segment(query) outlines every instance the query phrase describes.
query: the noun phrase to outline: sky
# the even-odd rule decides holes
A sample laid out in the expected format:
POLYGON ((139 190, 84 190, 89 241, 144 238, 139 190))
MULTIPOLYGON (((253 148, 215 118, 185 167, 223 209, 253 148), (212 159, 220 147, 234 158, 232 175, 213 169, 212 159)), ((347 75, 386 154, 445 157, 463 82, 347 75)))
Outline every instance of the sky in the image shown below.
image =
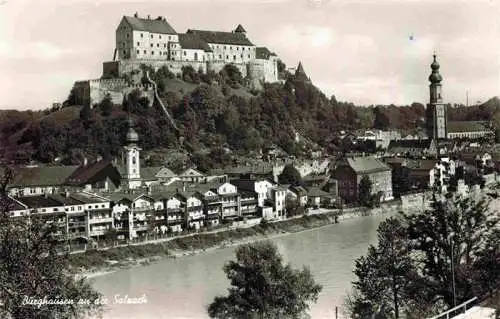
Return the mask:
POLYGON ((328 96, 335 95, 337 100, 351 102, 357 105, 386 104, 406 105, 415 102, 426 103, 428 99, 428 79, 433 51, 437 53, 443 79, 443 98, 450 103, 465 103, 467 91, 470 103, 484 101, 500 93, 500 1, 490 0, 134 0, 0 0, 0 109, 43 109, 51 106, 53 102, 63 102, 75 81, 99 78, 102 72, 102 62, 112 60, 115 40, 115 30, 123 15, 164 16, 179 34, 190 28, 231 32, 239 24, 243 25, 250 40, 258 46, 266 46, 277 54, 288 67, 295 67, 300 60, 313 83, 328 96))

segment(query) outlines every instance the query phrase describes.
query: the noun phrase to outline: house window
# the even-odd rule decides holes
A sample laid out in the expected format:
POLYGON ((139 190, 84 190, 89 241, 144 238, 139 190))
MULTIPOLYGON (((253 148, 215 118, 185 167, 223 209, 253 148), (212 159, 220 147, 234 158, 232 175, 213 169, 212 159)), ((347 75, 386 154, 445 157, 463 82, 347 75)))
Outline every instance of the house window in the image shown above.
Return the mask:
POLYGON ((226 55, 226 59, 229 59, 229 55, 226 55))
POLYGON ((146 52, 148 51, 144 50, 144 54, 148 53, 146 52))
POLYGON ((236 55, 233 55, 233 60, 236 60, 236 55))
POLYGON ((141 32, 140 37, 143 38, 143 33, 142 34, 141 32))
POLYGON ((158 47, 161 45, 158 43, 157 46, 158 47))
POLYGON ((239 47, 236 47, 237 50, 239 50, 239 47))
POLYGON ((150 46, 153 47, 154 47, 154 44, 151 43, 150 46))
POLYGON ((159 35, 159 39, 161 39, 161 35, 159 35))
POLYGON ((140 46, 140 42, 137 42, 137 46, 140 46))
POLYGON ((222 55, 219 55, 219 59, 222 59, 222 55))
POLYGON ((129 38, 130 35, 127 33, 126 36, 126 38, 129 38))
POLYGON ((227 46, 224 46, 224 49, 227 49, 227 46))
POLYGON ((243 58, 243 54, 241 54, 241 58, 243 58))
POLYGON ((183 52, 184 56, 186 56, 186 51, 183 52))
POLYGON ((170 41, 171 40, 171 36, 168 36, 168 40, 170 41))
POLYGON ((138 50, 135 52, 138 54, 140 54, 140 51, 138 50))
POLYGON ((248 55, 248 58, 250 58, 250 55, 248 55))
POLYGON ((164 44, 165 49, 166 48, 166 44, 164 44))
POLYGON ((78 210, 82 210, 82 206, 78 206, 78 210))
POLYGON ((154 55, 154 51, 151 51, 151 55, 154 55))
POLYGON ((151 35, 151 39, 155 38, 154 37, 152 33, 151 35))
POLYGON ((74 207, 71 207, 71 211, 74 211, 74 207))

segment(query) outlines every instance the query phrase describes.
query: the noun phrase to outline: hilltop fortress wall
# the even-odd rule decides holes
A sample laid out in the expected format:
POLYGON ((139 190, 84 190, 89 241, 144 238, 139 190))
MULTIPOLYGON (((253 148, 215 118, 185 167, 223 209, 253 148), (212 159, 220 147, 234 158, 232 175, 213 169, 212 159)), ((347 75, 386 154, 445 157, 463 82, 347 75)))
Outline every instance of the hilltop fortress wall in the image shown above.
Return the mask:
MULTIPOLYGON (((192 66, 196 71, 200 70, 205 73, 211 71, 218 73, 222 70, 227 63, 224 61, 212 60, 207 62, 197 61, 146 60, 126 60, 112 61, 103 63, 103 76, 108 77, 114 77, 111 79, 100 79, 80 81, 75 82, 74 87, 76 96, 77 104, 93 106, 101 102, 108 93, 114 104, 122 104, 124 97, 135 89, 139 89, 152 103, 154 94, 149 86, 135 85, 131 85, 119 77, 125 74, 129 74, 140 69, 142 64, 150 66, 156 70, 165 65, 171 72, 177 75, 182 73, 182 67, 187 66, 192 66)), ((238 68, 244 78, 248 78, 251 89, 262 89, 261 82, 278 82, 277 63, 275 59, 254 59, 246 63, 230 63, 238 68)))
POLYGON ((109 94, 113 103, 116 104, 121 105, 128 94, 135 90, 139 90, 144 97, 147 97, 152 104, 154 94, 152 86, 136 85, 129 85, 124 79, 95 79, 93 80, 79 81, 75 83, 73 87, 75 91, 76 99, 77 104, 93 107, 94 105, 99 103, 104 99, 107 94, 109 94))

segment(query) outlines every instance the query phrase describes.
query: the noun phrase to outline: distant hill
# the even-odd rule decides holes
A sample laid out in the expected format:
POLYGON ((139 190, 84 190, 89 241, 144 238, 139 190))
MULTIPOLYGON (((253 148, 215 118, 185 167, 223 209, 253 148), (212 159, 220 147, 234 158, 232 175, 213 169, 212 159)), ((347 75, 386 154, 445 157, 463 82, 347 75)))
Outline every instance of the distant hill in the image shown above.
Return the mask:
MULTIPOLYGON (((415 130, 422 124, 421 119, 424 114, 424 106, 418 102, 406 107, 387 106, 357 107, 351 103, 338 102, 334 97, 328 98, 309 81, 302 81, 289 74, 285 83, 264 84, 260 92, 248 91, 240 75, 233 72, 203 75, 193 73, 187 78, 174 78, 164 70, 152 75, 158 84, 160 97, 180 131, 175 130, 155 101, 152 105, 146 98, 135 92, 130 93, 122 105, 114 105, 106 99, 94 108, 70 105, 42 112, 0 111, 2 154, 18 159, 50 162, 59 159, 68 164, 78 164, 83 157, 108 156, 117 156, 122 148, 128 125, 127 117, 130 112, 140 137, 140 145, 151 160, 155 162, 162 161, 162 157, 176 149, 183 154, 189 154, 189 160, 198 166, 208 169, 216 165, 227 165, 237 156, 256 156, 256 151, 276 145, 289 154, 298 157, 309 156, 310 150, 329 145, 335 132, 342 130, 355 130, 375 127, 385 129, 415 130)), ((474 116, 492 118, 500 109, 498 98, 493 98, 480 106, 463 111, 468 117, 472 111, 474 116)), ((452 116, 461 116, 461 110, 452 109, 452 116)))

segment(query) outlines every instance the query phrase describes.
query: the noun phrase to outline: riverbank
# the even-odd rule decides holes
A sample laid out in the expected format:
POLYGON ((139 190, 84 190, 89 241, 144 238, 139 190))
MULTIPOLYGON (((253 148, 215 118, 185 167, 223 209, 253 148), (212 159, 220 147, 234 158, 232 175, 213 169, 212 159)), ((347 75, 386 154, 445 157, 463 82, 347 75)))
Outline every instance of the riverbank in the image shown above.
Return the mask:
POLYGON ((200 233, 188 236, 139 245, 132 245, 100 250, 92 250, 70 256, 72 266, 77 269, 81 276, 92 278, 120 270, 149 264, 165 258, 176 258, 222 248, 235 246, 260 240, 268 239, 289 234, 315 229, 333 224, 342 220, 377 214, 386 210, 377 209, 372 211, 363 210, 347 212, 339 216, 338 212, 332 211, 275 222, 258 224, 247 228, 239 228, 210 233, 200 233))

